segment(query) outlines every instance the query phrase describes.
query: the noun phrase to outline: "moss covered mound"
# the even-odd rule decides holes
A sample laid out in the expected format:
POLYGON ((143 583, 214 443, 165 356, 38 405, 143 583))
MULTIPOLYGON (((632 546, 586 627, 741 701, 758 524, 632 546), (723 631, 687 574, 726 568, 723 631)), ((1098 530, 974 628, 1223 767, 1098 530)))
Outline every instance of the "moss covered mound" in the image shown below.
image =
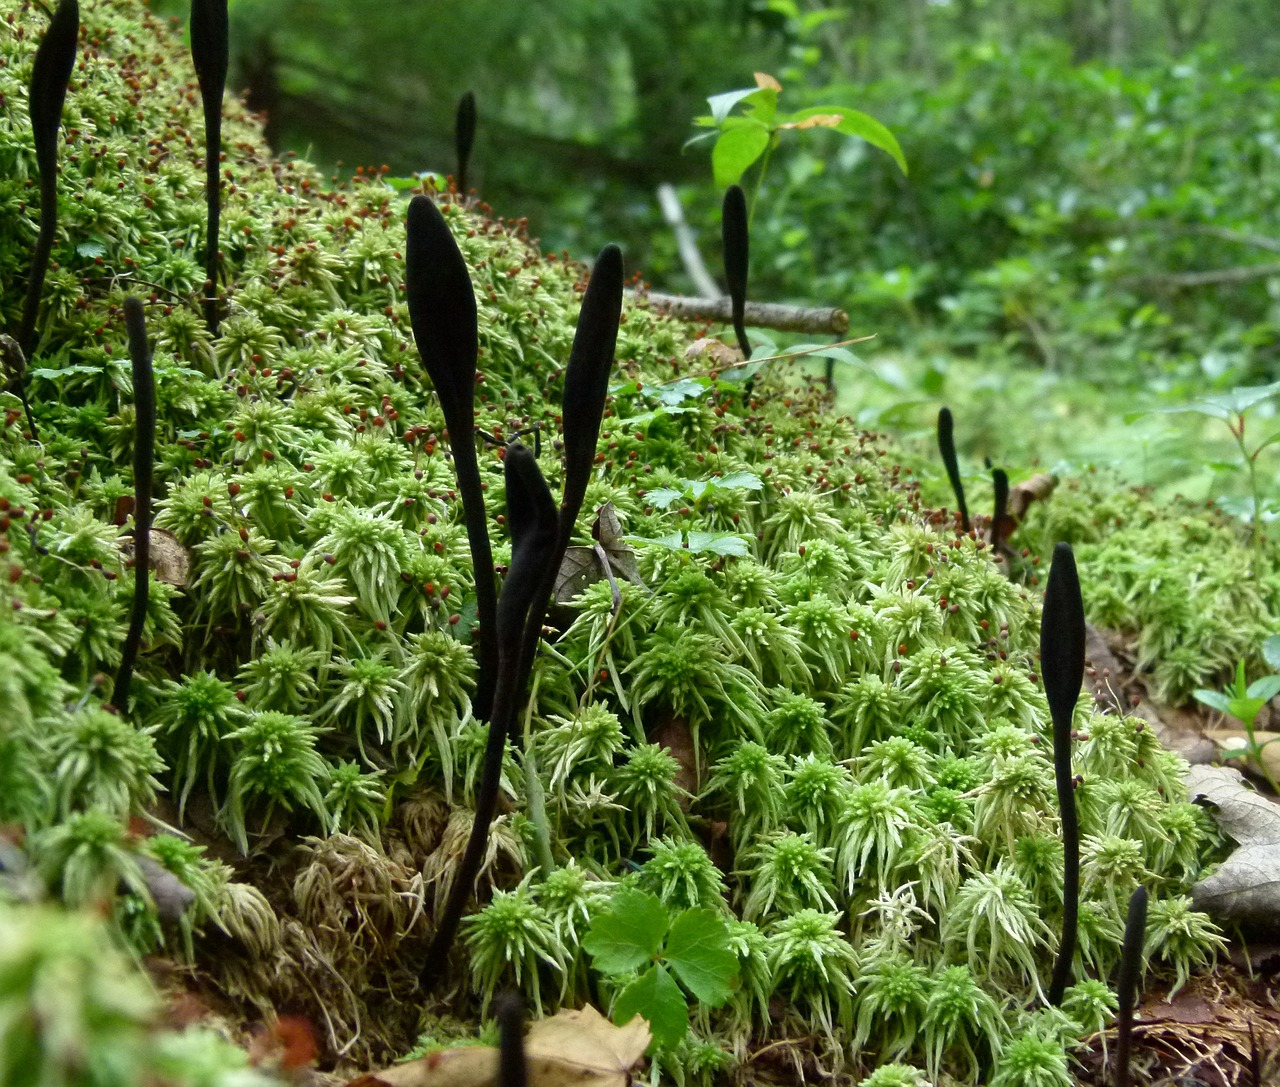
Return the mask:
MULTIPOLYGON (((367 1066, 403 1052, 421 1028, 417 970, 468 830, 485 725, 472 719, 474 583, 441 417, 408 332, 403 285, 404 198, 371 172, 337 184, 267 156, 252 124, 229 106, 220 288, 228 314, 215 341, 201 318, 202 136, 190 63, 171 30, 126 0, 89 5, 64 121, 59 236, 29 372, 42 443, 28 441, 12 394, 0 443, 0 699, 0 823, 19 826, 33 880, 6 886, 11 898, 38 886, 72 906, 110 903, 116 939, 193 964, 200 984, 240 1016, 296 1011, 319 1026, 323 1061, 367 1066), (159 418, 156 527, 172 537, 171 566, 158 571, 131 700, 109 689, 125 629, 133 575, 125 559, 134 420, 121 309, 126 294, 143 297, 155 356, 159 418)), ((692 331, 628 307, 580 543, 589 544, 595 510, 611 508, 627 536, 609 541, 620 577, 632 550, 638 576, 613 588, 590 567, 537 663, 523 751, 512 751, 474 915, 465 923, 447 1008, 471 1022, 496 989, 518 982, 540 1008, 611 999, 622 982, 597 976, 581 937, 621 885, 721 917, 740 979, 727 1004, 695 1010, 686 1039, 658 1056, 678 1082, 709 1082, 760 1043, 849 1077, 898 1060, 969 1082, 1016 1082, 1028 1060, 1065 1084, 1065 1049, 1111 1014, 1106 986, 1082 981, 1062 1013, 1032 1010, 1052 963, 1062 909, 1062 853, 1038 664, 1039 590, 1012 583, 984 545, 926 506, 888 441, 835 417, 821 392, 764 369, 747 404, 741 374, 712 374, 684 356, 692 331)), ((1077 978, 1108 979, 1118 953, 1125 900, 1139 881, 1152 890, 1151 967, 1180 976, 1212 952, 1218 936, 1183 896, 1213 841, 1180 782, 1182 766, 1137 722, 1096 714, 1082 701, 1077 749, 1085 895, 1077 978)), ((499 576, 508 558, 500 448, 511 434, 537 428, 540 466, 555 491, 561 478, 556 407, 586 269, 538 252, 518 230, 444 196, 440 203, 469 264, 480 309, 482 462, 499 576)), ((43 15, 21 3, 0 36, 0 315, 16 324, 36 213, 24 90, 43 15)))

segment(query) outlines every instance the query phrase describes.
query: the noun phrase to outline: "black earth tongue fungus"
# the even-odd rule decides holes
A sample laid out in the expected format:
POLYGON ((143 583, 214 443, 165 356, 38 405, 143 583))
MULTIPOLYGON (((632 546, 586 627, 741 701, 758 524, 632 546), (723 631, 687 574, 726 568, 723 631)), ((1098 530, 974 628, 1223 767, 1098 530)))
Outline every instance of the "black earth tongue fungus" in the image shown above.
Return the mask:
POLYGON ((749 226, 746 200, 741 186, 731 185, 726 192, 722 204, 722 240, 724 271, 730 297, 732 321, 739 348, 745 361, 751 358, 751 347, 745 331, 745 308, 749 263, 749 226))
POLYGON ((468 91, 460 97, 457 107, 455 121, 455 144, 457 163, 456 188, 459 195, 465 195, 467 191, 468 167, 473 146, 477 123, 476 99, 473 92, 468 91))
POLYGON ((523 1036, 524 1016, 523 1001, 517 992, 508 992, 500 995, 494 1002, 498 1027, 500 1052, 498 1081, 499 1087, 526 1087, 528 1075, 523 1036))
POLYGON ((937 437, 939 449, 960 513, 962 529, 966 534, 971 528, 958 462, 954 440, 954 421, 950 409, 944 406, 939 412, 937 423, 937 437))
POLYGON ((136 297, 125 298, 124 309, 132 369, 132 379, 135 408, 134 465, 134 593, 130 618, 112 696, 117 708, 127 712, 129 690, 147 612, 149 591, 150 543, 156 414, 154 378, 142 304, 136 297))
POLYGON ((439 208, 426 196, 416 196, 408 209, 406 241, 406 297, 414 338, 425 367, 439 397, 449 435, 475 576, 479 630, 479 664, 474 709, 479 720, 489 720, 498 668, 497 595, 493 574, 494 567, 474 438, 474 397, 478 345, 476 301, 466 263, 439 208))
MULTIPOLYGON (((600 251, 585 292, 564 381, 562 404, 562 433, 565 460, 564 483, 558 519, 558 534, 554 553, 545 568, 524 633, 521 654, 520 690, 526 687, 560 566, 570 542, 594 466, 598 439, 620 323, 624 276, 621 250, 611 243, 600 251)), ((513 718, 511 741, 518 742, 513 718)))
POLYGON ((546 604, 534 602, 556 548, 559 527, 556 507, 531 451, 517 441, 508 447, 504 463, 507 501, 507 522, 512 538, 512 558, 497 606, 498 671, 472 827, 465 851, 455 872, 448 899, 438 919, 421 975, 423 987, 429 994, 443 981, 448 956, 464 909, 481 866, 497 804, 503 752, 508 734, 513 733, 523 695, 526 671, 521 668, 523 634, 531 614, 541 615, 546 604))
POLYGON ((1118 1007, 1117 1024, 1117 1045, 1115 1053, 1115 1087, 1130 1087, 1130 1061, 1133 1018, 1138 999, 1142 952, 1145 934, 1148 900, 1146 888, 1139 885, 1132 894, 1129 901, 1117 982, 1118 1007))
POLYGON ((1072 549, 1067 543, 1058 543, 1054 549, 1042 613, 1040 651, 1043 683, 1053 725, 1053 757, 1064 847, 1063 924, 1057 959, 1047 995, 1050 1005, 1059 1006, 1069 983, 1077 937, 1079 898, 1079 830, 1071 762, 1072 719, 1083 683, 1085 647, 1085 617, 1078 574, 1072 549))
MULTIPOLYGON (((57 163, 58 133, 69 80, 74 66, 79 32, 79 9, 77 0, 61 0, 36 53, 29 90, 29 113, 36 155, 40 194, 40 217, 38 237, 32 258, 17 343, 25 360, 31 361, 40 301, 57 227, 57 163)), ((25 371, 15 375, 17 392, 23 405, 32 439, 36 440, 38 435, 27 397, 25 371)))
POLYGON ((206 322, 213 337, 218 335, 218 249, 221 186, 220 157, 222 110, 229 60, 229 21, 227 0, 192 0, 190 12, 190 40, 192 57, 202 98, 206 144, 205 154, 207 219, 205 263, 206 291, 204 306, 206 322))
POLYGON ((1003 527, 1007 514, 1009 491, 1009 482, 1007 472, 1002 469, 992 469, 992 476, 994 495, 994 507, 990 530, 990 537, 989 544, 998 553, 1003 545, 1003 527))

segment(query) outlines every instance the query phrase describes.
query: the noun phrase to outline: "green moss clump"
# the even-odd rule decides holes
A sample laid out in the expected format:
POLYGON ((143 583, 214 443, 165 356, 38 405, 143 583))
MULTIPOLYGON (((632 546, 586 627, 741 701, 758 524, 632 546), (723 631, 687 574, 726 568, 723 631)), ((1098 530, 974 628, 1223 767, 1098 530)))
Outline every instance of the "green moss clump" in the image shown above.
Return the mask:
POLYGON ((1163 507, 1142 493, 1123 488, 1104 473, 1091 473, 1060 486, 1050 502, 1033 506, 1025 534, 1042 549, 1061 539, 1073 543, 1082 571, 1086 611, 1092 623, 1133 638, 1137 670, 1149 673, 1152 692, 1163 703, 1185 702, 1196 688, 1220 688, 1243 660, 1250 675, 1270 670, 1261 655, 1264 640, 1280 631, 1280 557, 1275 542, 1263 536, 1255 547, 1238 525, 1210 507, 1179 501, 1163 507))
MULTIPOLYGON (((372 172, 327 185, 306 165, 272 161, 243 113, 227 107, 221 337, 211 340, 201 318, 202 177, 194 76, 172 33, 128 0, 89 9, 68 106, 60 197, 66 208, 30 374, 43 446, 28 443, 13 396, 0 435, 0 682, 12 708, 0 733, 3 772, 23 787, 0 789, 0 820, 23 826, 35 865, 81 901, 133 895, 116 933, 146 950, 179 935, 223 992, 242 1006, 290 1007, 324 1024, 326 1053, 366 1067, 404 1050, 417 1032, 416 970, 466 837, 483 728, 472 719, 474 584, 468 553, 439 410, 410 339, 403 295, 404 199, 372 172), (124 630, 131 574, 121 552, 120 499, 131 492, 132 412, 121 308, 126 293, 143 295, 156 356, 159 437, 157 526, 171 534, 189 576, 160 572, 126 717, 103 709, 124 630), (137 841, 123 821, 143 809, 191 830, 238 869, 137 841), (190 889, 200 915, 176 930, 136 871, 144 848, 190 889)), ((736 375, 696 373, 682 358, 693 331, 628 305, 581 540, 597 507, 610 502, 628 534, 642 584, 623 584, 618 616, 602 581, 570 603, 565 632, 538 660, 526 755, 512 750, 480 892, 503 909, 519 896, 519 933, 495 915, 468 923, 489 941, 520 938, 546 1004, 580 1002, 592 989, 579 940, 610 885, 633 871, 733 914, 744 989, 723 1011, 700 1013, 688 1049, 709 1077, 750 1043, 813 1035, 823 1063, 859 1075, 882 1061, 912 1060, 971 1082, 988 1075, 1005 1040, 1035 1050, 1044 1024, 1023 1014, 1053 961, 1061 901, 1045 700, 1038 678, 1039 595, 1008 580, 985 546, 929 511, 886 437, 856 431, 813 386, 793 387, 785 370, 760 372, 750 404, 736 375), (533 871, 540 836, 558 865, 576 862, 584 881, 533 871), (712 840, 721 879, 696 854, 712 840), (966 986, 989 995, 958 1011, 966 986)), ((1176 759, 1153 748, 1139 724, 1080 706, 1086 934, 1078 972, 1106 976, 1119 947, 1121 902, 1138 881, 1173 902, 1195 877, 1212 837, 1187 812, 1176 759)), ((441 206, 471 269, 480 311, 479 428, 496 439, 537 426, 543 474, 559 485, 557 402, 586 270, 541 253, 518 230, 442 195, 441 206)), ((24 4, 1 42, 0 320, 13 322, 34 226, 23 88, 43 16, 24 4)), ((474 1011, 512 978, 500 946, 489 947, 475 987, 459 963, 457 1008, 474 1011)), ((480 455, 499 570, 508 559, 500 452, 480 455)), ((1170 952, 1174 971, 1215 942, 1206 923, 1199 944, 1170 952)), ((1071 1039, 1097 1026, 1069 1019, 1071 1039)), ((913 1081, 910 1067, 876 1081, 913 1081)))

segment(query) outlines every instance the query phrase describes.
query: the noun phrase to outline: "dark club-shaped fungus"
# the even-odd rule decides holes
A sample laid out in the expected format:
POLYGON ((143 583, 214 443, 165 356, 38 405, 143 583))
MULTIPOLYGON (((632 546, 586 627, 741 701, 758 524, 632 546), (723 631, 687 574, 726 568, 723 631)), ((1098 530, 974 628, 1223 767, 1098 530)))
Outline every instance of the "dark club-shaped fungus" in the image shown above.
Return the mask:
POLYGON ((554 582, 580 510, 592 468, 621 315, 623 271, 620 249, 610 244, 599 255, 585 294, 566 372, 562 407, 566 479, 558 512, 531 452, 518 442, 508 447, 505 463, 509 529, 512 535, 512 559, 497 606, 498 669, 473 828, 423 966, 422 981, 428 992, 439 982, 464 908, 480 866, 496 805, 505 741, 515 741, 520 708, 554 582))
POLYGON ((192 56, 202 99, 206 144, 205 153, 207 218, 205 262, 206 292, 204 307, 206 322, 212 335, 217 336, 219 319, 217 296, 221 174, 220 161, 222 106, 229 61, 229 21, 227 0, 192 0, 190 12, 190 39, 192 56))
POLYGON ((458 193, 463 194, 467 193, 468 168, 476 131, 477 121, 476 99, 473 92, 469 91, 461 96, 457 106, 455 121, 455 145, 457 164, 456 185, 458 193))
POLYGON ((1054 549, 1042 614, 1040 647, 1043 682, 1052 720, 1054 769, 1064 848, 1063 929, 1047 999, 1054 1006, 1059 1005, 1070 979, 1077 935, 1080 867, 1079 831, 1071 762, 1071 737, 1073 713, 1083 684, 1085 644, 1085 620, 1080 584, 1073 552, 1067 543, 1058 543, 1054 549))
MULTIPOLYGON (((57 227, 57 159, 58 133, 69 80, 74 66, 79 30, 79 9, 77 0, 61 0, 36 53, 29 90, 29 113, 36 155, 40 194, 40 221, 36 246, 33 253, 17 342, 24 358, 31 360, 40 301, 57 227)), ((32 439, 38 436, 27 398, 24 373, 16 376, 18 394, 23 405, 32 439)))
POLYGON ((507 992, 499 996, 495 1002, 496 1017, 498 1025, 500 1053, 498 1087, 526 1087, 528 1077, 523 1034, 523 1002, 517 992, 507 992))
POLYGON ((499 663, 473 823, 465 851, 457 867, 447 901, 438 919, 422 972, 423 984, 429 992, 444 975, 444 969, 464 908, 481 865, 497 803, 504 746, 517 718, 522 692, 521 655, 524 631, 531 611, 541 616, 544 605, 535 601, 546 567, 550 564, 559 532, 556 507, 531 451, 518 442, 508 446, 504 464, 507 500, 507 521, 512 537, 512 558, 497 606, 499 663))
POLYGON ((751 358, 751 347, 745 331, 745 308, 749 262, 749 233, 748 212, 745 196, 740 186, 732 184, 725 193, 722 206, 722 244, 725 277, 730 296, 732 321, 739 348, 745 360, 751 358))
POLYGON ((970 522, 954 442, 954 421, 950 409, 944 406, 939 412, 937 423, 937 437, 939 449, 960 513, 962 529, 966 533, 970 531, 970 522))
POLYGON ((989 543, 992 548, 999 551, 1003 543, 1005 534, 1004 529, 1007 516, 1009 492, 1009 482, 1007 473, 1004 469, 996 468, 992 472, 994 504, 989 543))
POLYGON ((533 611, 527 621, 522 649, 521 691, 527 682, 559 568, 571 539, 595 462, 596 449, 620 323, 624 276, 621 249, 610 243, 599 252, 583 300, 564 381, 562 408, 565 471, 555 552, 544 571, 533 611))
POLYGON ((156 421, 154 377, 146 330, 142 302, 130 296, 123 302, 132 368, 133 395, 135 404, 134 471, 134 538, 133 542, 134 592, 130 618, 112 696, 120 710, 127 710, 129 689, 148 607, 152 508, 152 490, 156 421))
POLYGON ((491 549, 474 438, 474 395, 478 346, 476 301, 466 263, 440 210, 424 195, 413 198, 408 209, 406 241, 406 296, 413 333, 422 360, 439 398, 450 440, 475 576, 479 628, 479 672, 474 706, 478 719, 489 720, 498 663, 497 602, 491 549))
POLYGON ((1116 1068, 1114 1080, 1116 1087, 1129 1087, 1132 1025, 1139 992, 1139 983, 1148 904, 1148 895, 1145 887, 1138 886, 1130 896, 1117 981, 1118 1010, 1117 1019, 1117 1045, 1115 1055, 1116 1068))

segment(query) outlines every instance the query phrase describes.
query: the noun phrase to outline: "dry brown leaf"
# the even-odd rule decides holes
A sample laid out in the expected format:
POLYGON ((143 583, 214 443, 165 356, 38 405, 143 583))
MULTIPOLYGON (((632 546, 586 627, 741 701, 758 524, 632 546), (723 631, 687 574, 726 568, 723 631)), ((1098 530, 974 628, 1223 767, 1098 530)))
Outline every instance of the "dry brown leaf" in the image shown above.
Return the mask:
POLYGON ((499 1056, 497 1048, 480 1045, 463 1045, 433 1053, 421 1059, 392 1066, 379 1072, 362 1076, 350 1082, 347 1087, 449 1087, 488 1087, 496 1081, 499 1056))
MULTIPOLYGON (((637 1017, 620 1027, 613 1024, 591 1005, 581 1009, 560 1011, 555 1016, 533 1023, 526 1038, 526 1054, 532 1063, 535 1057, 559 1062, 567 1069, 577 1069, 574 1082, 595 1084, 599 1087, 625 1082, 629 1073, 642 1058, 651 1041, 650 1027, 644 1019, 637 1017), (583 1074, 588 1071, 594 1074, 590 1080, 583 1074)), ((555 1080, 538 1083, 531 1081, 531 1087, 555 1087, 555 1080)))
MULTIPOLYGON (((152 528, 150 532, 150 549, 149 566, 157 581, 179 588, 184 588, 189 584, 192 561, 191 552, 171 533, 163 529, 152 528)), ((119 546, 122 553, 126 558, 132 558, 134 549, 132 535, 120 537, 119 546)))
POLYGON ((770 89, 779 92, 783 89, 776 78, 767 73, 761 72, 755 72, 753 77, 758 88, 765 89, 770 89))
MULTIPOLYGON (((627 1087, 632 1069, 642 1058, 651 1040, 648 1024, 638 1016, 621 1028, 612 1024, 591 1005, 578 1010, 565 1010, 533 1024, 525 1037, 525 1051, 528 1068, 528 1087, 562 1087, 570 1082, 576 1087, 627 1087)), ((488 1087, 496 1082, 498 1070, 498 1049, 488 1046, 466 1045, 436 1052, 422 1059, 394 1066, 350 1081, 347 1087, 488 1087)))
MULTIPOLYGON (((634 551, 624 543, 622 526, 612 503, 605 503, 598 511, 591 533, 603 550, 614 578, 642 584, 634 551)), ((568 604, 591 584, 605 578, 606 574, 595 547, 572 546, 566 549, 553 591, 553 599, 560 604, 568 604)))
POLYGON ((798 122, 791 122, 780 124, 778 128, 804 130, 819 127, 835 128, 839 126, 845 118, 839 114, 819 114, 808 117, 798 122))
POLYGON ((1186 776, 1191 799, 1207 801, 1219 828, 1239 846, 1210 875, 1193 886, 1192 897, 1197 908, 1203 910, 1219 921, 1246 923, 1266 932, 1274 932, 1280 922, 1280 807, 1246 786, 1239 771, 1224 767, 1192 766, 1186 776))
POLYGON ((721 340, 710 337, 705 337, 695 341, 686 348, 683 356, 687 359, 701 358, 713 368, 726 368, 742 365, 744 357, 739 349, 726 344, 721 340))
POLYGON ((1044 500, 1050 497, 1057 485, 1057 477, 1049 473, 1039 473, 1011 488, 1008 496, 1007 511, 1008 515, 1018 521, 1022 520, 1031 504, 1037 500, 1044 500))

